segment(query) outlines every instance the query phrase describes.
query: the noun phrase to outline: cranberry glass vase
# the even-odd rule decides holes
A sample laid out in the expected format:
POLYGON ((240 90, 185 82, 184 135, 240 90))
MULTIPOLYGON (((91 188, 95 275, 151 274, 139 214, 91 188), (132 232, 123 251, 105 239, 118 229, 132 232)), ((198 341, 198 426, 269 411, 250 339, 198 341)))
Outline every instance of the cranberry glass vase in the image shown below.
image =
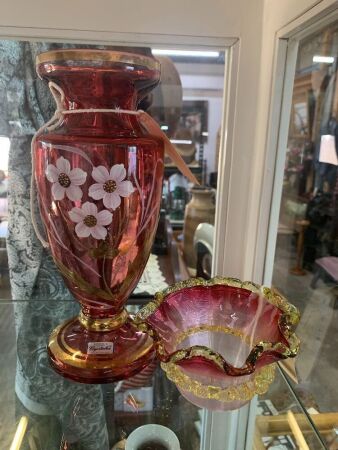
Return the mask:
POLYGON ((157 355, 162 368, 187 400, 201 407, 213 410, 230 410, 239 408, 249 401, 255 394, 265 393, 274 377, 274 363, 281 359, 297 356, 299 342, 293 331, 299 320, 298 310, 277 293, 265 287, 260 287, 250 282, 242 282, 236 279, 217 277, 211 280, 191 279, 174 285, 156 295, 154 301, 145 306, 138 314, 135 320, 141 330, 147 331, 155 339, 157 355))
POLYGON ((161 196, 163 172, 163 145, 162 140, 148 133, 135 112, 140 101, 158 83, 160 75, 159 63, 152 57, 128 53, 88 49, 53 51, 41 54, 37 59, 37 74, 44 80, 55 83, 60 89, 59 107, 67 113, 60 113, 60 120, 38 136, 34 143, 35 177, 41 215, 45 227, 52 256, 68 287, 81 306, 80 315, 59 326, 51 335, 48 348, 52 364, 58 372, 69 378, 86 383, 102 383, 127 378, 141 370, 154 358, 153 340, 146 334, 138 330, 124 308, 124 304, 135 287, 147 262, 156 230, 161 196))

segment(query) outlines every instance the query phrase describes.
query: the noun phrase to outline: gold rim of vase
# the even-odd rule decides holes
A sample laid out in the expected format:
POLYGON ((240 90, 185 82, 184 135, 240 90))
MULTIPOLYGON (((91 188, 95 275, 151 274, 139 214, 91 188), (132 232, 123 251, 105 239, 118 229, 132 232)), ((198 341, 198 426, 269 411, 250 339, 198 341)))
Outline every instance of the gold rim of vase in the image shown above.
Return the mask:
POLYGON ((124 52, 109 50, 77 49, 61 49, 57 50, 53 50, 41 53, 36 58, 36 65, 44 63, 54 63, 62 61, 102 61, 110 63, 120 63, 141 66, 151 70, 160 70, 160 62, 153 57, 134 53, 124 52))

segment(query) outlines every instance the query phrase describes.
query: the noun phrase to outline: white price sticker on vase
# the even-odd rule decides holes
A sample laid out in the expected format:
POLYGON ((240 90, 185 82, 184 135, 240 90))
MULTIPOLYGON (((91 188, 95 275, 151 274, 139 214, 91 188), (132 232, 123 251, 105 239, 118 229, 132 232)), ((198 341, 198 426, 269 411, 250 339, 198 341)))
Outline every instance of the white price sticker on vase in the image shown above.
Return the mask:
POLYGON ((114 344, 111 342, 89 342, 88 345, 88 351, 87 349, 88 354, 112 354, 114 350, 114 344))

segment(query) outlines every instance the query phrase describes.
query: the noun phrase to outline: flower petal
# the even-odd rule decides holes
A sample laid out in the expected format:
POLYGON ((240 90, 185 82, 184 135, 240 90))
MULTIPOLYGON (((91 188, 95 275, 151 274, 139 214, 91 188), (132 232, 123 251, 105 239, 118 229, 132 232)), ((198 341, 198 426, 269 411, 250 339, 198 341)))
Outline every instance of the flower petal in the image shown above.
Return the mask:
POLYGON ((51 182, 56 182, 58 181, 59 171, 54 165, 50 164, 47 167, 46 171, 46 175, 47 179, 51 182))
POLYGON ((83 221, 86 215, 81 208, 74 207, 70 212, 69 210, 69 216, 72 221, 76 223, 83 221))
POLYGON ((103 188, 103 184, 101 183, 95 183, 89 187, 89 191, 88 192, 90 197, 91 197, 96 200, 102 199, 104 197, 105 193, 104 189, 103 188))
POLYGON ((92 176, 96 182, 103 183, 109 179, 109 173, 106 167, 102 166, 97 166, 99 167, 95 167, 92 172, 92 176))
POLYGON ((123 180, 126 176, 126 172, 125 168, 123 164, 117 164, 113 166, 112 167, 110 171, 110 178, 117 182, 119 182, 123 180))
POLYGON ((61 186, 58 182, 57 182, 52 185, 52 190, 51 188, 53 198, 56 200, 62 200, 64 197, 65 192, 65 188, 61 186))
POLYGON ((105 225, 103 226, 109 225, 112 221, 113 214, 106 210, 101 210, 97 215, 97 224, 100 225, 105 225))
POLYGON ((107 229, 100 225, 96 225, 95 227, 90 228, 90 232, 92 236, 96 239, 103 239, 105 238, 107 234, 107 229))
POLYGON ((90 235, 91 231, 92 230, 88 227, 87 227, 82 221, 75 226, 75 230, 76 234, 80 237, 87 237, 90 235))
POLYGON ((68 175, 70 172, 70 164, 68 160, 63 157, 61 157, 57 159, 56 164, 57 168, 58 168, 60 173, 64 173, 68 175))
POLYGON ((95 218, 97 215, 97 206, 93 203, 89 202, 85 202, 82 206, 82 209, 86 216, 87 215, 93 215, 95 218))
POLYGON ((103 203, 106 208, 109 208, 115 210, 121 204, 121 200, 120 196, 116 193, 115 192, 113 193, 105 193, 105 194, 103 198, 103 203))
POLYGON ((121 181, 117 186, 116 192, 121 196, 124 197, 128 197, 133 191, 134 193, 134 188, 131 182, 129 181, 121 181))
POLYGON ((66 195, 70 200, 75 201, 80 200, 82 197, 83 193, 80 187, 72 185, 71 185, 67 188, 66 189, 66 195))
POLYGON ((69 174, 69 178, 70 178, 72 184, 78 186, 84 184, 86 180, 87 174, 86 172, 79 168, 74 168, 76 169, 71 170, 69 174))

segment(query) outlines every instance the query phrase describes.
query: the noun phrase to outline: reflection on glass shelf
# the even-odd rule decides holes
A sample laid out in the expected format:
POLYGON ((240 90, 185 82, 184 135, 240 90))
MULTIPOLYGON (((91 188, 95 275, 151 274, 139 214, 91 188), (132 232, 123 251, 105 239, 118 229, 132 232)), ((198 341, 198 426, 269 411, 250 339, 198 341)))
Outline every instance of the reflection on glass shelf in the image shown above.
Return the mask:
POLYGON ((2 344, 0 355, 0 377, 1 381, 0 402, 0 449, 9 449, 15 437, 22 434, 22 443, 21 450, 51 450, 55 449, 110 450, 119 442, 123 441, 138 427, 146 424, 155 423, 170 428, 178 437, 182 450, 198 450, 200 443, 200 414, 198 409, 186 401, 179 393, 176 388, 165 376, 156 363, 148 367, 142 374, 119 383, 102 385, 86 385, 67 380, 58 375, 50 368, 46 352, 46 342, 51 329, 59 319, 52 317, 50 301, 24 302, 15 305, 9 302, 0 302, 0 337, 2 344), (14 306, 24 312, 16 339, 14 324, 14 306), (23 428, 22 417, 26 418, 23 428))
MULTIPOLYGON (((278 369, 275 380, 269 391, 265 395, 259 396, 257 406, 257 414, 255 426, 253 450, 293 450, 297 449, 304 450, 319 450, 325 448, 316 433, 310 421, 303 411, 297 399, 285 378, 278 369)), ((333 437, 335 432, 334 427, 328 430, 329 419, 325 417, 320 417, 320 420, 315 420, 316 425, 325 423, 326 431, 331 433, 333 437)), ((308 413, 314 412, 309 409, 308 413)))
MULTIPOLYGON (((119 383, 103 385, 86 385, 70 381, 61 377, 50 368, 46 353, 46 344, 50 331, 60 320, 60 314, 70 317, 76 313, 76 306, 67 301, 40 300, 16 302, 4 301, 0 302, 0 338, 2 345, 0 356, 0 377, 1 381, 0 402, 0 449, 9 449, 19 426, 21 418, 26 416, 27 422, 24 432, 22 449, 50 450, 54 449, 109 450, 117 443, 125 440, 134 429, 145 424, 156 423, 170 428, 178 437, 182 450, 198 450, 200 446, 201 411, 185 400, 156 364, 150 366, 140 375, 119 383), (14 311, 19 318, 16 337, 14 311)), ((302 449, 318 450, 323 448, 289 385, 277 369, 275 380, 267 394, 259 397, 253 449, 258 450, 266 449, 275 450, 302 449), (307 446, 300 446, 302 436, 307 446)), ((327 442, 334 443, 336 414, 318 414, 313 406, 308 411, 319 430, 324 433, 327 442)))

